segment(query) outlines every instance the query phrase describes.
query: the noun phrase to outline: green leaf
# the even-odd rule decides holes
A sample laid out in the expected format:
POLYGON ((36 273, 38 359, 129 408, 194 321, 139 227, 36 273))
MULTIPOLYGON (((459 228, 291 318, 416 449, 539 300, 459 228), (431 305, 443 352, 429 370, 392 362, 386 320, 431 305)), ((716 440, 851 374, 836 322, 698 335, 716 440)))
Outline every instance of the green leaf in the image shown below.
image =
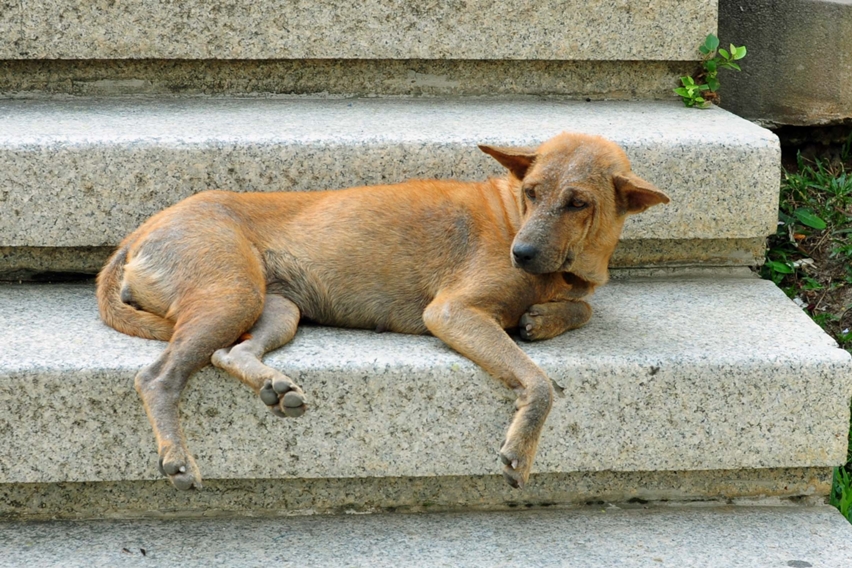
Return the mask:
POLYGON ((717 79, 708 77, 708 83, 709 89, 713 91, 717 91, 719 89, 720 85, 719 81, 717 79))
POLYGON ((821 231, 827 227, 826 222, 812 212, 812 211, 802 208, 796 210, 793 215, 802 224, 821 231))
POLYGON ((785 274, 792 274, 795 270, 792 266, 787 263, 775 261, 766 261, 766 266, 778 273, 785 274))
POLYGON ((718 52, 724 59, 728 60, 732 59, 728 51, 722 48, 718 50, 718 52))
POLYGON ((740 47, 736 47, 734 50, 733 58, 734 60, 738 60, 743 58, 746 56, 747 52, 746 46, 742 46, 740 47))
POLYGON ((706 55, 710 53, 710 51, 705 45, 701 45, 699 48, 699 50, 702 54, 706 55))
POLYGON ((741 67, 739 65, 735 63, 729 62, 728 65, 728 67, 737 71, 741 71, 741 67))
POLYGON ((795 220, 794 218, 779 210, 779 221, 783 222, 785 225, 789 225, 793 223, 795 220))
POLYGON ((691 92, 685 88, 681 87, 681 88, 672 89, 676 94, 683 97, 687 97, 690 96, 691 92))
POLYGON ((709 34, 705 40, 704 46, 710 51, 715 51, 718 47, 720 42, 718 38, 713 34, 709 34))
POLYGON ((707 60, 704 64, 705 69, 709 72, 712 73, 717 71, 717 63, 715 59, 707 60))
POLYGON ((681 77, 681 83, 685 86, 694 86, 695 84, 694 79, 690 76, 683 76, 685 77, 681 77))

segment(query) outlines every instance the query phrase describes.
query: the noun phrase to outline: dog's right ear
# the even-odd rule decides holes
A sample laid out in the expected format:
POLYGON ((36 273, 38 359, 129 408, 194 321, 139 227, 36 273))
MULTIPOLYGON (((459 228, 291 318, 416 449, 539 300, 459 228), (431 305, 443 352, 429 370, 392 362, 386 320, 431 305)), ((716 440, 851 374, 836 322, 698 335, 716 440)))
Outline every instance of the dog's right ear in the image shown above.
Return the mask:
POLYGON ((529 168, 535 160, 536 156, 536 149, 527 147, 500 147, 485 145, 478 145, 479 149, 493 157, 501 164, 505 167, 519 180, 523 180, 529 168))

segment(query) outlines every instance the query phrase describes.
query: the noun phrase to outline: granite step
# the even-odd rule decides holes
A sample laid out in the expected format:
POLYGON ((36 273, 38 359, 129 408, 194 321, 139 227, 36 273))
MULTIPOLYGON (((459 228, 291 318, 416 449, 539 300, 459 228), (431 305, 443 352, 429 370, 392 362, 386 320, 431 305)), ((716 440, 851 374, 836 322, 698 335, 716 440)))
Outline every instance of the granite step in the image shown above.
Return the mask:
MULTIPOLYGON (((529 495, 540 501, 595 499, 597 488, 564 497, 566 478, 612 479, 613 474, 635 475, 632 481, 614 481, 607 499, 703 498, 707 496, 826 494, 831 467, 844 462, 852 385, 852 360, 772 283, 743 275, 712 277, 630 278, 609 283, 592 299, 596 314, 586 327, 545 342, 521 346, 566 392, 557 399, 543 434, 529 495)), ((513 396, 475 365, 432 338, 304 326, 292 343, 270 354, 266 361, 298 380, 309 397, 310 411, 297 421, 273 417, 248 389, 218 370, 207 366, 192 379, 182 402, 185 432, 206 480, 258 480, 258 486, 274 487, 273 480, 295 480, 317 486, 345 479, 353 484, 400 480, 456 479, 473 493, 450 498, 461 504, 497 490, 492 502, 524 501, 524 493, 505 493, 495 455, 512 411, 513 396)), ((165 344, 121 335, 99 322, 92 284, 34 285, 0 285, 0 446, 0 490, 7 492, 6 506, 25 484, 76 484, 158 480, 153 436, 133 386, 134 373, 154 360, 165 344)), ((321 508, 333 508, 335 498, 329 498, 321 508)))
POLYGON ((772 568, 846 568, 852 555, 852 527, 834 508, 822 507, 756 507, 629 509, 538 510, 507 513, 399 514, 297 517, 20 523, 0 523, 0 542, 4 543, 0 566, 62 566, 66 568, 179 565, 185 567, 301 566, 406 567, 584 566, 588 568, 633 567, 772 568))
POLYGON ((693 73, 700 55, 697 48, 707 34, 717 30, 717 1, 701 0, 686 4, 672 0, 657 0, 644 6, 628 0, 540 0, 534 3, 475 0, 463 2, 443 2, 370 0, 356 4, 268 0, 242 5, 226 2, 203 3, 193 0, 166 4, 149 0, 125 4, 105 4, 93 9, 68 0, 47 3, 37 0, 28 4, 7 2, 0 13, 0 96, 84 95, 303 94, 330 93, 352 95, 557 95, 585 99, 671 99, 679 77, 693 73))
POLYGON ((0 59, 407 59, 698 60, 697 47, 708 33, 716 31, 717 0, 696 0, 687 5, 676 0, 656 0, 641 6, 629 0, 543 0, 521 4, 507 0, 475 0, 452 2, 366 0, 357 4, 275 0, 250 3, 185 1, 177 3, 163 3, 152 0, 91 6, 70 0, 34 0, 26 4, 7 2, 0 13, 0 59))
POLYGON ((636 172, 669 193, 672 203, 628 220, 615 265, 680 264, 750 265, 762 262, 765 237, 776 230, 780 153, 776 136, 719 108, 697 112, 674 102, 583 102, 542 99, 353 99, 315 98, 93 99, 0 101, 0 274, 25 269, 38 251, 102 247, 96 260, 85 264, 85 253, 69 252, 63 261, 42 260, 42 270, 55 268, 94 272, 111 247, 153 213, 205 188, 253 191, 333 189, 355 185, 398 182, 413 177, 479 179, 504 173, 498 163, 478 150, 476 144, 531 145, 566 130, 601 134, 625 146, 636 172))

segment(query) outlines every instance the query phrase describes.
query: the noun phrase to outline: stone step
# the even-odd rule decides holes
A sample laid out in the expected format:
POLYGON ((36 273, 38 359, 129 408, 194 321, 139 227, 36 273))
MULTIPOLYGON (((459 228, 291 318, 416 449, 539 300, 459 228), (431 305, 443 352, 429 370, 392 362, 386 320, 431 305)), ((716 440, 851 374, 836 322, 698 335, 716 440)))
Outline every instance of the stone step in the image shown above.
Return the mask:
POLYGON ((698 0, 687 4, 673 0, 658 0, 640 5, 629 0, 541 0, 521 4, 507 0, 475 0, 452 2, 366 0, 358 3, 296 2, 274 0, 252 3, 186 1, 168 4, 152 0, 91 6, 68 0, 53 2, 38 0, 26 4, 7 2, 0 14, 0 59, 454 59, 611 60, 698 60, 697 47, 708 33, 716 31, 717 0, 698 0))
POLYGON ((0 540, 3 544, 2 566, 62 566, 68 568, 132 566, 234 567, 267 565, 296 566, 408 567, 581 566, 592 568, 608 568, 613 566, 732 568, 794 567, 846 568, 852 555, 852 527, 834 508, 822 507, 758 507, 633 509, 537 510, 532 511, 409 515, 398 514, 295 517, 19 523, 0 523, 0 540))
MULTIPOLYGON (((414 177, 477 179, 504 173, 498 163, 478 150, 476 144, 534 145, 564 130, 602 134, 625 147, 636 172, 669 193, 672 203, 628 220, 615 264, 625 266, 666 263, 755 264, 762 262, 764 237, 776 229, 780 149, 775 135, 722 110, 688 110, 677 102, 573 102, 543 99, 365 99, 303 98, 253 99, 152 99, 1 100, 0 110, 0 247, 72 248, 113 246, 154 212, 206 188, 251 191, 332 189, 356 185, 397 182, 414 177)), ((0 249, 7 273, 22 256, 0 249)), ((84 258, 76 251, 69 258, 84 258)))
MULTIPOLYGON (((567 491, 559 485, 571 476, 634 474, 632 482, 616 481, 606 494, 610 499, 650 498, 625 487, 643 486, 656 496, 738 495, 737 484, 744 480, 741 495, 826 493, 829 468, 845 461, 852 379, 852 360, 772 283, 747 276, 635 278, 610 282, 592 299, 596 314, 586 327, 545 342, 521 346, 566 392, 556 401, 544 431, 531 485, 537 500, 553 502, 567 491)), ((497 503, 526 498, 522 492, 504 493, 503 483, 475 479, 500 479, 496 453, 512 412, 513 395, 480 369, 433 338, 305 326, 291 343, 265 359, 299 381, 309 397, 310 412, 298 420, 281 420, 271 415, 247 387, 209 366, 191 380, 182 404, 187 440, 206 479, 223 480, 301 480, 314 489, 340 479, 352 486, 387 479, 453 479, 472 491, 470 495, 453 495, 454 502, 476 501, 498 486, 497 503)), ((92 284, 36 285, 0 285, 0 382, 0 489, 8 492, 6 504, 28 491, 12 484, 62 484, 71 493, 91 482, 132 482, 158 479, 153 435, 132 384, 135 373, 156 358, 165 344, 121 335, 99 322, 92 284)), ((567 500, 586 500, 598 490, 578 490, 567 500)))

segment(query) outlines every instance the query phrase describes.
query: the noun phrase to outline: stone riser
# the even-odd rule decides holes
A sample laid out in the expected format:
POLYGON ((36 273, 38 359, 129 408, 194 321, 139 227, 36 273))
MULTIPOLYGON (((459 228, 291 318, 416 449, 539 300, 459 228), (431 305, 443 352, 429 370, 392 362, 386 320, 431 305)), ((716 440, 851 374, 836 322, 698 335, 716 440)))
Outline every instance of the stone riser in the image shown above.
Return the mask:
POLYGON ((366 0, 355 3, 270 0, 245 4, 228 0, 164 3, 153 0, 108 4, 70 0, 33 0, 26 3, 5 2, 0 13, 0 59, 106 59, 139 58, 192 59, 293 59, 316 58, 379 59, 395 58, 450 59, 655 60, 697 60, 697 47, 707 34, 716 30, 717 0, 701 0, 685 4, 676 0, 656 0, 641 4, 628 0, 541 0, 519 3, 508 0, 474 0, 446 2, 366 0))
POLYGON ((698 63, 691 61, 565 61, 529 60, 150 60, 8 60, 0 61, 0 97, 28 97, 61 95, 94 96, 156 95, 160 96, 314 94, 361 96, 498 96, 543 95, 596 100, 675 99, 672 90, 681 76, 691 74, 698 63))
POLYGON ((747 503, 809 505, 823 502, 831 490, 833 468, 783 468, 738 470, 632 472, 589 472, 533 474, 527 486, 521 491, 508 487, 502 475, 397 478, 381 477, 307 479, 206 479, 201 491, 178 491, 165 479, 143 481, 39 483, 18 483, 0 484, 0 520, 29 520, 139 518, 328 514, 387 512, 493 511, 533 507, 562 506, 572 507, 606 503, 626 504, 701 503, 747 503))

